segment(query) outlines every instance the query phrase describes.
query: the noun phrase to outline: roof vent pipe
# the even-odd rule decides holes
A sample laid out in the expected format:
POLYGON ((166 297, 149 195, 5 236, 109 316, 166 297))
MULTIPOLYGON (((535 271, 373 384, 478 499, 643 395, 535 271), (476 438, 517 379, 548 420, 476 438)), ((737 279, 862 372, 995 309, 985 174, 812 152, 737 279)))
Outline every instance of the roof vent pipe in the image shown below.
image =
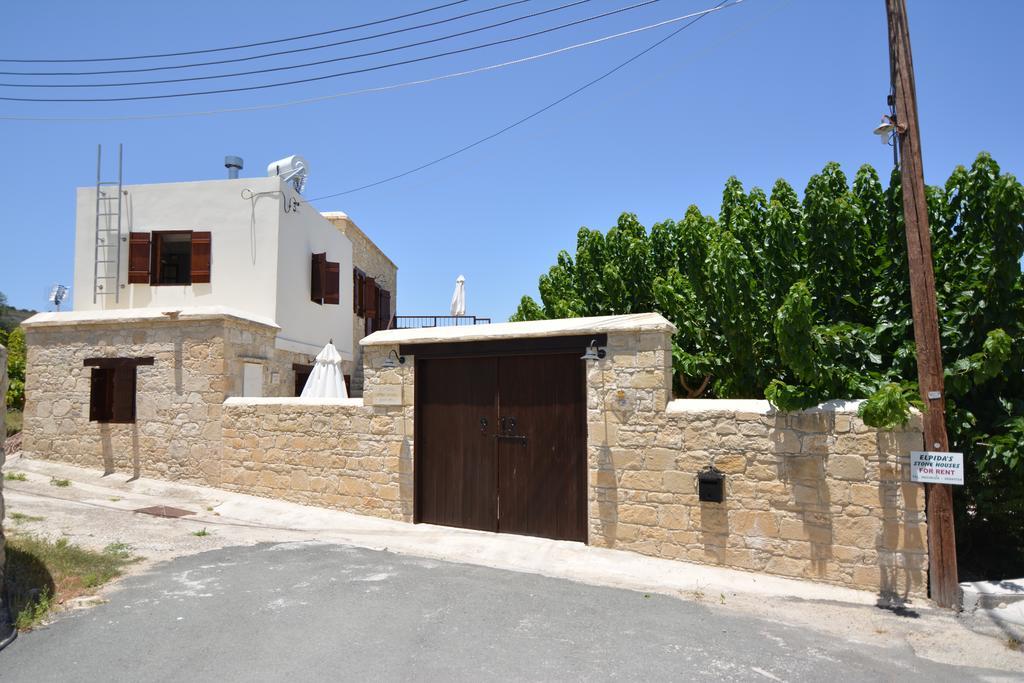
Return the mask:
POLYGON ((239 176, 239 172, 243 167, 243 158, 236 156, 225 156, 224 165, 228 170, 228 179, 237 179, 239 176))

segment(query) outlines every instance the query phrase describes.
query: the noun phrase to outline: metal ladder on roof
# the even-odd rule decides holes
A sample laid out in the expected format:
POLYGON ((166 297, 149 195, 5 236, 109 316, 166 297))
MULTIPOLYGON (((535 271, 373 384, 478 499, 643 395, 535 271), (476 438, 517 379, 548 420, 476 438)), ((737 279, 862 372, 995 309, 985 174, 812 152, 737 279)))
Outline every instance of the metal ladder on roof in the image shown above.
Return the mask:
POLYGON ((94 264, 93 304, 97 303, 99 297, 114 295, 115 303, 119 302, 122 243, 122 190, 123 146, 118 144, 118 181, 102 181, 102 145, 98 145, 97 154, 96 204, 94 264))

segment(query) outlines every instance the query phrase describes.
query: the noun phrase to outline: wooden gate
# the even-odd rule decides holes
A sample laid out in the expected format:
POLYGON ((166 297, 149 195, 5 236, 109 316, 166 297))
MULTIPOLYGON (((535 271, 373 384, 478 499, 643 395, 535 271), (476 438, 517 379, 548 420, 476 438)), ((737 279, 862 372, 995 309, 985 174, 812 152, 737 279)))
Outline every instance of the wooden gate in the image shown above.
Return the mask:
POLYGON ((579 351, 471 357, 416 358, 416 372, 415 519, 419 522, 586 542, 586 423, 585 364, 580 358, 583 345, 575 345, 579 351))

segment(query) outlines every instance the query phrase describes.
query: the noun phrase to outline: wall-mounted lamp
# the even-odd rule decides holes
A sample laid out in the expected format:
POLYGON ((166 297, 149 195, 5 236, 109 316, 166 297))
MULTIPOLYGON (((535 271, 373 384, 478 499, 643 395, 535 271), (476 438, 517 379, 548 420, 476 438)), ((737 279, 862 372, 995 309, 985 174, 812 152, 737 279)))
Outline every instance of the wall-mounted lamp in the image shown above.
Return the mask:
POLYGON ((401 356, 392 348, 382 365, 382 367, 389 368, 395 368, 406 362, 405 356, 401 356))
POLYGON ((884 115, 881 120, 881 123, 872 131, 875 135, 879 136, 881 143, 888 145, 890 140, 890 137, 896 127, 892 118, 888 115, 884 115))
POLYGON ((605 358, 606 352, 604 348, 599 348, 596 339, 590 343, 581 359, 586 360, 599 360, 605 358))

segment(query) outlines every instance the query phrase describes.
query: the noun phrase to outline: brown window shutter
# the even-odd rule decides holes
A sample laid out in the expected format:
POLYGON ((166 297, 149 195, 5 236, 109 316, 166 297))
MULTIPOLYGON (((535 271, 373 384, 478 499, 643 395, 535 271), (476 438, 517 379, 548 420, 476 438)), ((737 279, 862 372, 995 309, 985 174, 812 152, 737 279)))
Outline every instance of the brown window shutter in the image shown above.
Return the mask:
POLYGON ((353 295, 352 297, 353 301, 353 313, 358 315, 358 285, 359 287, 358 278, 358 271, 355 269, 353 269, 353 290, 352 288, 353 295))
POLYGON ((324 285, 326 277, 326 252, 322 253, 313 253, 311 263, 311 289, 310 296, 312 301, 322 305, 324 298, 324 285))
POLYGON ((380 322, 379 329, 388 329, 391 321, 391 295, 389 291, 385 290, 380 290, 380 301, 378 313, 378 317, 380 322))
POLYGON ((364 317, 368 319, 373 319, 376 317, 377 303, 377 287, 374 278, 370 277, 366 277, 364 281, 363 292, 363 297, 364 317))
POLYGON ((211 263, 212 241, 210 232, 193 232, 191 236, 191 278, 192 284, 201 283, 210 283, 211 271, 211 263))
POLYGON ((366 277, 364 273, 359 273, 358 280, 358 288, 355 294, 358 301, 358 306, 357 315, 361 317, 365 316, 365 281, 366 277))
POLYGON ((150 284, 150 232, 131 232, 129 236, 128 284, 150 284))
POLYGON ((113 368, 93 367, 91 371, 90 398, 89 421, 106 422, 111 421, 112 415, 113 368))
POLYGON ((136 365, 126 363, 114 368, 113 377, 113 401, 111 422, 120 423, 130 423, 135 422, 136 402, 136 365))
POLYGON ((325 266, 324 295, 324 304, 340 304, 340 263, 334 262, 326 262, 325 266))

